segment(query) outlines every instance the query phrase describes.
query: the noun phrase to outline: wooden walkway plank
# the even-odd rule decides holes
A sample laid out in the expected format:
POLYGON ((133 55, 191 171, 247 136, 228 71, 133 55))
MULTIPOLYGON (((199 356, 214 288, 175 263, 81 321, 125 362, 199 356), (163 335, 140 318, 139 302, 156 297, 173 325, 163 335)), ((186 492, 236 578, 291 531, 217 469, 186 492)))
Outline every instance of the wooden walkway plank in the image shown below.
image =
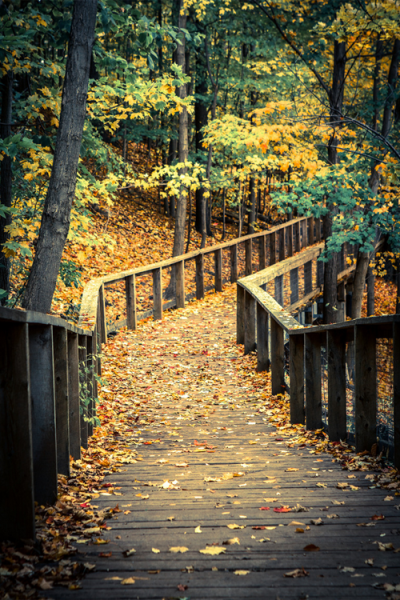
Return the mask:
MULTIPOLYGON (((269 600, 339 600, 388 598, 381 584, 399 585, 399 552, 381 550, 379 544, 393 544, 393 549, 400 548, 400 498, 372 485, 373 474, 365 470, 344 470, 331 454, 324 453, 271 426, 269 417, 283 418, 283 413, 271 401, 270 374, 255 372, 257 360, 253 352, 244 357, 235 343, 236 302, 231 293, 223 292, 219 300, 210 298, 165 317, 164 323, 153 322, 136 331, 122 332, 112 343, 123 346, 126 359, 126 378, 115 384, 125 393, 130 380, 132 404, 142 402, 143 414, 130 440, 139 453, 137 461, 106 477, 107 488, 100 487, 91 504, 98 510, 118 506, 122 512, 106 522, 109 528, 103 536, 107 544, 77 544, 78 558, 97 567, 82 580, 82 589, 55 588, 42 594, 55 600, 140 599, 269 600), (224 549, 220 554, 202 553, 218 548, 224 549), (173 553, 175 547, 188 550, 173 553), (291 512, 279 512, 287 506, 291 512)), ((103 361, 103 377, 114 367, 103 361)))

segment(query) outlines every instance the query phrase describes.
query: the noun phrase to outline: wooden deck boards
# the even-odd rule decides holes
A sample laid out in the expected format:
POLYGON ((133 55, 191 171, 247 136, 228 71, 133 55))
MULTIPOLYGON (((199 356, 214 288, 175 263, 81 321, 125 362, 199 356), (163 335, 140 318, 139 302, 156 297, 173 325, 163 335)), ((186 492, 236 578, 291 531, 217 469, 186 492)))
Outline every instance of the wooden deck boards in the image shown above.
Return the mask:
POLYGON ((239 386, 235 368, 249 359, 236 356, 231 348, 235 332, 235 307, 228 297, 214 305, 204 302, 194 314, 191 308, 179 312, 173 321, 159 326, 160 337, 132 337, 130 372, 148 371, 136 389, 152 388, 148 392, 155 421, 142 429, 142 441, 160 439, 150 445, 139 446, 143 461, 126 467, 106 479, 115 485, 113 492, 91 502, 100 508, 117 505, 129 514, 120 514, 107 522, 111 529, 105 534, 108 544, 79 546, 80 558, 97 566, 83 581, 81 590, 53 589, 46 596, 59 600, 175 599, 296 600, 316 599, 337 600, 391 598, 385 591, 372 586, 386 583, 398 586, 400 599, 400 553, 379 550, 378 542, 400 546, 400 497, 385 502, 388 491, 372 488, 366 472, 344 472, 329 454, 313 454, 311 448, 288 447, 289 437, 281 441, 252 403, 242 401, 257 396, 249 377, 247 386, 239 386), (200 550, 239 537, 240 544, 226 545, 226 553, 215 556, 201 554, 200 550), (209 417, 193 414, 201 397, 208 397, 209 417), (180 396, 161 395, 169 390, 176 393, 176 363, 188 376, 179 378, 180 396), (282 505, 307 508, 307 512, 276 513, 273 509, 282 505), (224 473, 239 473, 245 475, 222 481, 205 481, 205 477, 222 478, 224 473), (194 440, 208 442, 216 451, 204 452, 194 445, 194 440), (167 480, 178 482, 179 489, 168 490, 157 487, 167 480), (359 488, 354 491, 337 489, 337 482, 346 482, 359 488), (284 575, 296 569, 304 569, 306 576, 294 578, 284 575), (170 547, 187 546, 186 553, 173 554, 170 547), (218 344, 218 356, 203 354, 201 349, 217 350, 213 344, 218 344), (304 533, 297 533, 293 520, 303 524, 304 533), (163 414, 157 418, 157 405, 161 398, 163 414), (318 547, 319 551, 304 551, 311 543, 318 547), (377 514, 386 516, 382 521, 370 521, 377 514), (124 552, 133 548, 137 551, 126 559, 124 552), (126 578, 133 578, 136 583, 121 585, 126 578), (170 378, 164 367, 169 365, 172 369, 170 378), (112 557, 102 558, 99 553, 111 553, 112 557), (140 366, 135 367, 135 357, 140 356, 140 366), (234 571, 248 571, 247 575, 237 575, 234 571), (311 524, 321 518, 323 525, 311 524), (242 528, 229 529, 233 523, 242 528), (188 467, 174 466, 186 462, 188 467), (201 533, 194 532, 200 524, 201 533), (366 561, 373 558, 372 567, 366 561), (265 526, 272 529, 253 529, 265 526))

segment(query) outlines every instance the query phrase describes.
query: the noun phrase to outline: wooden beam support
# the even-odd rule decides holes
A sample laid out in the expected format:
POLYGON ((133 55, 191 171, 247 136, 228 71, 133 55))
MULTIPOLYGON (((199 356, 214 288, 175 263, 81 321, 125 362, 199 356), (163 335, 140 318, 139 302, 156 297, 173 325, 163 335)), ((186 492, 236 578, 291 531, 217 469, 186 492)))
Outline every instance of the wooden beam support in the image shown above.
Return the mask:
POLYGON ((35 540, 35 521, 34 498, 32 431, 28 328, 28 324, 0 321, 0 328, 0 435, 0 478, 2 489, 0 496, 0 540, 20 541, 21 539, 35 540))
POLYGON ((67 331, 65 327, 53 327, 54 359, 55 392, 56 416, 57 465, 58 472, 69 477, 70 473, 70 447, 69 424, 69 409, 68 366, 68 348, 67 331))
POLYGON ((301 248, 300 226, 300 222, 297 221, 293 226, 294 247, 294 251, 295 253, 300 252, 301 248))
POLYGON ((87 335, 78 335, 79 351, 79 376, 80 416, 80 435, 81 433, 80 446, 87 450, 88 444, 88 424, 86 419, 88 415, 88 388, 87 365, 87 335))
POLYGON ((279 231, 279 256, 278 258, 279 262, 285 260, 285 234, 286 228, 284 228, 279 231))
POLYGON ((79 383, 79 363, 78 340, 78 334, 70 331, 68 333, 68 379, 69 401, 69 419, 70 441, 70 452, 73 458, 77 460, 81 458, 80 431, 80 406, 79 383))
POLYGON ((245 355, 255 350, 256 346, 256 301, 251 294, 245 291, 244 296, 244 353, 245 355))
POLYGON ((204 298, 204 255, 202 254, 197 256, 195 260, 196 266, 196 277, 195 275, 196 283, 196 299, 200 299, 204 298))
POLYGON ((245 302, 244 297, 245 291, 243 287, 237 284, 237 325, 236 330, 237 334, 237 338, 236 340, 238 344, 244 344, 245 338, 245 334, 244 321, 245 323, 244 314, 245 302))
POLYGON ((271 339, 271 379, 272 395, 281 394, 285 393, 284 368, 284 329, 272 318, 270 319, 271 339))
POLYGON ((266 236, 262 236, 264 237, 259 238, 259 265, 258 269, 263 271, 266 267, 266 236))
POLYGON ((235 245, 231 246, 230 251, 230 279, 231 283, 235 283, 238 279, 238 247, 236 243, 235 245))
POLYGON ((253 244, 252 246, 253 239, 249 239, 245 241, 245 276, 251 275, 253 271, 252 268, 252 252, 253 244))
POLYGON ((106 319, 105 296, 105 291, 104 284, 102 284, 99 289, 99 318, 100 340, 101 343, 107 343, 107 328, 106 319))
MULTIPOLYGON (((162 288, 162 267, 156 269, 152 271, 153 281, 153 314, 154 320, 162 320, 163 305, 162 288)), ((175 282, 178 290, 178 282, 176 277, 175 282)), ((178 291, 177 294, 178 297, 178 291)))
POLYGON ((276 264, 276 232, 271 232, 269 235, 269 242, 270 256, 270 260, 269 262, 270 266, 276 264))
POLYGON ((222 249, 217 249, 214 254, 215 268, 215 291, 217 292, 221 292, 222 290, 222 249))
POLYGON ((304 391, 304 336, 289 336, 289 362, 290 384, 290 422, 293 424, 305 424, 304 391))
POLYGON ((126 293, 126 301, 127 323, 127 328, 131 330, 137 330, 137 322, 136 299, 136 284, 135 275, 130 275, 125 279, 126 293))
POLYGON ((287 235, 287 251, 288 257, 289 257, 293 256, 294 252, 293 241, 293 225, 289 225, 286 227, 287 235))
POLYGON ((54 503, 57 498, 57 456, 54 378, 53 347, 53 333, 51 325, 29 324, 30 383, 32 410, 32 431, 34 486, 34 498, 40 505, 54 503))
POLYGON ((320 429, 322 426, 322 412, 321 389, 321 355, 320 334, 305 333, 304 338, 305 366, 305 385, 306 407, 306 428, 310 430, 320 429))
MULTIPOLYGON (((175 264, 176 288, 176 302, 177 308, 185 308, 185 271, 184 260, 183 260, 175 264)), ((162 305, 161 307, 161 313, 162 311, 162 305)), ((161 316, 157 318, 162 318, 161 316)))
POLYGON ((332 330, 327 332, 327 349, 328 371, 328 423, 329 439, 332 441, 346 441, 346 342, 346 336, 345 331, 337 330, 332 330))
POLYGON ((376 355, 376 342, 374 330, 365 325, 355 325, 355 410, 355 426, 356 448, 356 452, 371 451, 372 446, 377 442, 376 428, 377 412, 377 378, 376 355))
POLYGON ((257 371, 268 371, 270 366, 269 353, 269 314, 258 302, 256 307, 257 327, 257 371))

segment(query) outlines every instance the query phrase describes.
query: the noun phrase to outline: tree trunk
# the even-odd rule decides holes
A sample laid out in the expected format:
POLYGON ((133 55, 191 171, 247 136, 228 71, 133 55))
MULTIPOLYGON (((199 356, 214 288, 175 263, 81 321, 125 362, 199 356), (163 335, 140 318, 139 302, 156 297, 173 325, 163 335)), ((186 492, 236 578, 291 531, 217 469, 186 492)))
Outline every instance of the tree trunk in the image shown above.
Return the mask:
POLYGON ((248 234, 253 234, 255 231, 254 227, 256 220, 256 199, 255 180, 252 176, 249 183, 249 200, 250 208, 248 212, 248 234))
MULTIPOLYGON (((332 85, 329 96, 330 104, 330 121, 334 129, 328 144, 328 160, 331 165, 336 165, 338 162, 338 140, 336 134, 336 128, 342 112, 346 58, 346 46, 345 42, 334 41, 334 59, 332 85)), ((334 253, 325 264, 324 279, 324 299, 323 320, 325 324, 337 322, 337 254, 334 253)), ((323 222, 325 241, 332 235, 333 211, 333 206, 330 206, 329 213, 324 217, 323 222)), ((329 197, 327 201, 329 206, 329 197)))
MULTIPOLYGON (((173 256, 178 256, 184 253, 185 230, 187 206, 187 189, 182 185, 177 202, 175 226, 173 252, 173 256)), ((179 163, 186 163, 188 156, 188 115, 187 110, 184 106, 179 113, 179 163)), ((181 43, 178 44, 176 52, 177 56, 177 64, 182 67, 183 72, 186 72, 185 67, 185 36, 181 32, 180 39, 181 43)), ((185 29, 187 17, 183 13, 183 0, 178 0, 179 12, 178 22, 179 30, 185 29)), ((179 95, 181 99, 186 98, 186 85, 182 85, 179 89, 179 95)), ((178 171, 181 176, 187 174, 187 167, 183 167, 178 171)))
POLYGON ((353 288, 352 307, 352 317, 353 319, 361 317, 361 313, 363 296, 365 285, 366 278, 368 270, 369 262, 369 253, 365 252, 358 252, 353 288))
MULTIPOLYGON (((2 141, 11 135, 12 106, 13 94, 13 74, 9 72, 1 79, 1 88, 2 96, 0 134, 2 141)), ((9 260, 5 255, 3 251, 3 245, 8 239, 9 235, 5 228, 11 224, 11 215, 7 214, 4 218, 0 217, 0 289, 8 293, 0 300, 1 304, 5 304, 9 291, 9 260)), ((12 160, 10 156, 5 155, 0 164, 0 203, 10 209, 12 198, 12 160)))
MULTIPOLYGON (((204 66, 199 56, 198 55, 196 65, 196 100, 195 104, 196 152, 198 153, 205 152, 202 143, 203 138, 202 129, 208 124, 207 107, 203 99, 198 97, 207 95, 207 84, 204 66)), ((206 212, 203 207, 207 200, 204 195, 204 189, 202 188, 196 190, 196 220, 195 225, 196 231, 202 234, 205 229, 205 221, 204 216, 206 212)))
POLYGON ((59 127, 57 135, 52 172, 44 207, 36 252, 25 293, 21 305, 27 309, 45 312, 50 310, 64 245, 69 231, 71 207, 74 198, 77 172, 83 129, 86 113, 86 106, 88 83, 97 10, 97 0, 75 0, 73 12, 63 92, 59 127))

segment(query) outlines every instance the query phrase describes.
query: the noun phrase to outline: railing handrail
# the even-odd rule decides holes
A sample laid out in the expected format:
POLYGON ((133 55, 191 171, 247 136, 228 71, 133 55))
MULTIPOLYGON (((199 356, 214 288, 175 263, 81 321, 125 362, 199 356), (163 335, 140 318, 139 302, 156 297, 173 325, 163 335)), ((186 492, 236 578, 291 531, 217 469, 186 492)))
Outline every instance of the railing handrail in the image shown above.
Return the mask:
POLYGON ((4 307, 0 307, 0 320, 17 323, 22 323, 42 325, 50 325, 56 327, 62 327, 71 332, 81 335, 86 335, 84 336, 92 335, 92 332, 79 327, 74 324, 54 315, 27 310, 28 311, 4 307))
POLYGON ((262 231, 237 238, 202 249, 200 249, 158 262, 92 279, 88 282, 83 290, 78 324, 83 327, 87 326, 91 329, 96 319, 97 306, 99 291, 102 285, 116 283, 120 281, 125 280, 129 277, 149 274, 159 269, 167 268, 177 264, 183 261, 187 262, 206 255, 252 240, 256 240, 273 234, 293 225, 309 220, 311 218, 306 216, 294 219, 262 231))

